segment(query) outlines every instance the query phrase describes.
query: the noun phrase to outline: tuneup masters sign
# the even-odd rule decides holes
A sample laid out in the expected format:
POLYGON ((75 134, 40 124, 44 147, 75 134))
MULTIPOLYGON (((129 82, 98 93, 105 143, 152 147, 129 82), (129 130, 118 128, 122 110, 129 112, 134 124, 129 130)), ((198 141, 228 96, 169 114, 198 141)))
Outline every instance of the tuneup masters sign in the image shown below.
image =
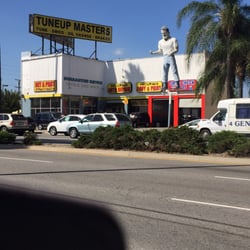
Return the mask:
POLYGON ((112 26, 107 26, 96 24, 77 21, 48 16, 41 15, 37 14, 31 14, 30 17, 30 32, 32 33, 49 35, 53 35, 67 37, 82 39, 98 41, 110 43, 112 42, 112 26))

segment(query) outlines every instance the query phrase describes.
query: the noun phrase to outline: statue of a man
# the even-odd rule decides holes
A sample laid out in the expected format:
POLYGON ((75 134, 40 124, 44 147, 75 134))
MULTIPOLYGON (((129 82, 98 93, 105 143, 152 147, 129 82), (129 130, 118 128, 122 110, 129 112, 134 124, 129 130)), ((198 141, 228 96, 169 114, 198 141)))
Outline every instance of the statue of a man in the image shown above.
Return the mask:
POLYGON ((170 34, 169 30, 166 26, 162 26, 164 27, 161 27, 161 32, 162 38, 158 43, 158 50, 154 51, 150 51, 151 54, 162 54, 163 56, 163 80, 162 78, 163 83, 162 90, 163 92, 167 90, 168 88, 168 78, 169 68, 171 67, 174 79, 176 83, 176 87, 177 91, 180 88, 179 83, 179 76, 175 58, 175 53, 179 52, 178 51, 178 42, 176 38, 170 36, 170 34))

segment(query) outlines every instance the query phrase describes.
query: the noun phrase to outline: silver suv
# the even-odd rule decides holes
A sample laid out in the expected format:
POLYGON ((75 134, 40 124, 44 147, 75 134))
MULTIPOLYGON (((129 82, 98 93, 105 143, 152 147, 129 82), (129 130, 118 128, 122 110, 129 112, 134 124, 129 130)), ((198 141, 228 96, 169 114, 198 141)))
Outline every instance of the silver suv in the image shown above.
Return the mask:
POLYGON ((96 128, 101 127, 105 127, 110 126, 115 127, 119 127, 124 125, 128 125, 132 126, 131 120, 130 119, 127 115, 120 113, 94 113, 86 116, 81 120, 78 122, 71 124, 67 127, 67 132, 71 138, 76 138, 81 134, 86 133, 90 133, 94 132, 96 128))
POLYGON ((63 133, 66 135, 68 135, 66 129, 69 125, 78 121, 79 121, 85 117, 87 115, 75 114, 70 114, 63 117, 56 121, 52 122, 49 123, 47 127, 47 131, 51 134, 49 135, 55 136, 59 133, 63 133))
POLYGON ((6 131, 18 134, 18 135, 22 135, 27 131, 29 130, 29 126, 27 118, 20 114, 14 114, 4 113, 0 113, 0 131, 6 131))

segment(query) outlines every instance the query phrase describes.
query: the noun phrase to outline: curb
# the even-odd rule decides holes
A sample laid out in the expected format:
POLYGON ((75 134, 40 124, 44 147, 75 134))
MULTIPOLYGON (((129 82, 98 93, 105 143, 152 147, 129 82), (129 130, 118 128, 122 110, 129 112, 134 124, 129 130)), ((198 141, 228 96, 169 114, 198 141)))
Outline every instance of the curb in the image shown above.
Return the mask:
POLYGON ((74 148, 70 145, 65 146, 65 145, 56 144, 50 145, 45 145, 28 146, 29 151, 30 150, 43 151, 47 151, 63 153, 78 154, 84 154, 97 156, 112 157, 134 158, 147 159, 182 161, 206 163, 235 166, 250 166, 250 158, 239 158, 216 156, 205 156, 207 155, 202 156, 194 155, 178 154, 174 154, 151 152, 130 151, 116 150, 90 149, 78 148, 74 148))

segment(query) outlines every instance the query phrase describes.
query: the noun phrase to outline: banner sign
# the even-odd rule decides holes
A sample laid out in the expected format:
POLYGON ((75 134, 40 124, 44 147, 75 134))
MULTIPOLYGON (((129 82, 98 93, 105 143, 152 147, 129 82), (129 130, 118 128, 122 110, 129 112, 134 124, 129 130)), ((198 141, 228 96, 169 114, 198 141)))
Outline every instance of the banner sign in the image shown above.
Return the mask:
POLYGON ((98 41, 103 42, 112 43, 112 26, 107 26, 96 24, 77 21, 48 16, 45 16, 37 14, 31 14, 30 17, 30 26, 29 28, 31 33, 41 34, 45 34, 61 36, 81 39, 98 41))
POLYGON ((137 82, 136 85, 136 91, 141 93, 144 92, 142 93, 149 92, 160 92, 162 87, 162 82, 158 81, 154 82, 149 81, 151 82, 137 82))
POLYGON ((107 90, 109 94, 116 94, 131 93, 132 91, 132 83, 130 82, 126 82, 122 83, 111 83, 107 85, 107 90))
POLYGON ((47 80, 43 81, 35 81, 34 84, 34 92, 47 92, 56 91, 57 84, 56 80, 47 80))
MULTIPOLYGON (((197 81, 195 80, 189 79, 191 80, 180 80, 180 90, 190 91, 194 91, 196 87, 197 81)), ((176 82, 172 80, 168 82, 168 89, 171 90, 175 90, 176 88, 176 82)))

